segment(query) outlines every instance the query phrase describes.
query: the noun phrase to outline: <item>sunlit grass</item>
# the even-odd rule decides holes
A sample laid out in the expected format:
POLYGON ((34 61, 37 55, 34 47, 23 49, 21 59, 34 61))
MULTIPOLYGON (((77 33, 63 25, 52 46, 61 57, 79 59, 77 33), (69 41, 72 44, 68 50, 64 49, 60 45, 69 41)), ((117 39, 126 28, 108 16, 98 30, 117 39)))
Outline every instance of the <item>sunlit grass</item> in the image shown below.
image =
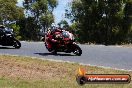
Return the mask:
MULTIPOLYGON (((43 60, 35 58, 28 57, 14 56, 4 55, 0 55, 0 88, 81 88, 79 87, 84 88, 132 88, 132 83, 126 84, 87 84, 83 86, 78 85, 76 81, 76 79, 77 69, 78 69, 80 65, 77 63, 59 62, 55 61, 43 60)), ((132 72, 129 71, 117 70, 112 69, 108 68, 103 68, 95 66, 85 66, 87 65, 83 66, 89 74, 93 73, 104 74, 127 74, 125 73, 132 75, 132 72)))

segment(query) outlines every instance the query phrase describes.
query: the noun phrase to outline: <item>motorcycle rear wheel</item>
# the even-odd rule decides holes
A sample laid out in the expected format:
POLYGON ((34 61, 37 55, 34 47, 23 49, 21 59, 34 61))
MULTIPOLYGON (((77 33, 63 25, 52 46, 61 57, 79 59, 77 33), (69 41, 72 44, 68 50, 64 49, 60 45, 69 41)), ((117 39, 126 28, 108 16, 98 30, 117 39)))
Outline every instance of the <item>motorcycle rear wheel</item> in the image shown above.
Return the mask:
POLYGON ((79 45, 74 44, 75 49, 74 49, 73 53, 79 56, 81 56, 82 52, 81 48, 78 46, 79 45))
POLYGON ((14 39, 14 43, 13 47, 16 47, 14 48, 19 49, 21 47, 21 43, 16 39, 14 39))

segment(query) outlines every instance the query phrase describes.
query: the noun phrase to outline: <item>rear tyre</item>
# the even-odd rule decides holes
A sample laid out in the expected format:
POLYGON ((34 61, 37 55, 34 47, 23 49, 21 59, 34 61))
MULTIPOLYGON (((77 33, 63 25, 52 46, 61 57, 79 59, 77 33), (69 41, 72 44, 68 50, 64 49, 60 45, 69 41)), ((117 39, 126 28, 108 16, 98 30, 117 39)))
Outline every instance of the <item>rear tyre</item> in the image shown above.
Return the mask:
POLYGON ((74 45, 74 49, 73 53, 79 56, 81 56, 82 52, 81 48, 77 45, 75 43, 74 45))

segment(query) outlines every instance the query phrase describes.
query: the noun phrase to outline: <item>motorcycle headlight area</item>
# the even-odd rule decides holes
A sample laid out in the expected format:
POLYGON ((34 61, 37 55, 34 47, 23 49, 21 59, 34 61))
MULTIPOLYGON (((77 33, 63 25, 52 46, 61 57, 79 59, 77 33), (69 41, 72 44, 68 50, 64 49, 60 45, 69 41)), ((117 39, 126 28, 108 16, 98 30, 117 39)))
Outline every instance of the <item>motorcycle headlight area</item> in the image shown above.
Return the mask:
POLYGON ((11 34, 6 34, 6 36, 11 36, 11 34))
POLYGON ((75 38, 76 37, 72 36, 71 40, 75 40, 75 38))
POLYGON ((57 38, 61 38, 62 36, 60 34, 56 34, 55 37, 57 38))

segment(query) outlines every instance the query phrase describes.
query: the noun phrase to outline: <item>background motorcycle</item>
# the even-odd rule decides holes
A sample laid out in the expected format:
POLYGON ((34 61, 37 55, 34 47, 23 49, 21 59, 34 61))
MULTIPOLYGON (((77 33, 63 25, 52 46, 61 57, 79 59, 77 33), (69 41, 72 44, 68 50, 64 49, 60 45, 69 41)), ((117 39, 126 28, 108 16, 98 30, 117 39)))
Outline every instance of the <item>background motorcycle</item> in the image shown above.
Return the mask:
POLYGON ((82 52, 81 48, 75 43, 75 40, 73 35, 72 34, 70 35, 71 34, 67 31, 63 31, 62 33, 55 34, 56 39, 58 42, 58 43, 54 45, 57 45, 52 48, 53 50, 50 49, 50 51, 48 47, 48 42, 46 41, 49 41, 48 38, 46 38, 45 45, 49 52, 51 52, 55 54, 58 52, 64 52, 69 53, 73 52, 75 54, 79 56, 81 56, 82 52), (57 48, 54 48, 55 47, 57 48))
POLYGON ((14 37, 13 30, 8 28, 1 28, 0 31, 0 45, 5 46, 12 46, 18 49, 21 47, 21 43, 14 37))

